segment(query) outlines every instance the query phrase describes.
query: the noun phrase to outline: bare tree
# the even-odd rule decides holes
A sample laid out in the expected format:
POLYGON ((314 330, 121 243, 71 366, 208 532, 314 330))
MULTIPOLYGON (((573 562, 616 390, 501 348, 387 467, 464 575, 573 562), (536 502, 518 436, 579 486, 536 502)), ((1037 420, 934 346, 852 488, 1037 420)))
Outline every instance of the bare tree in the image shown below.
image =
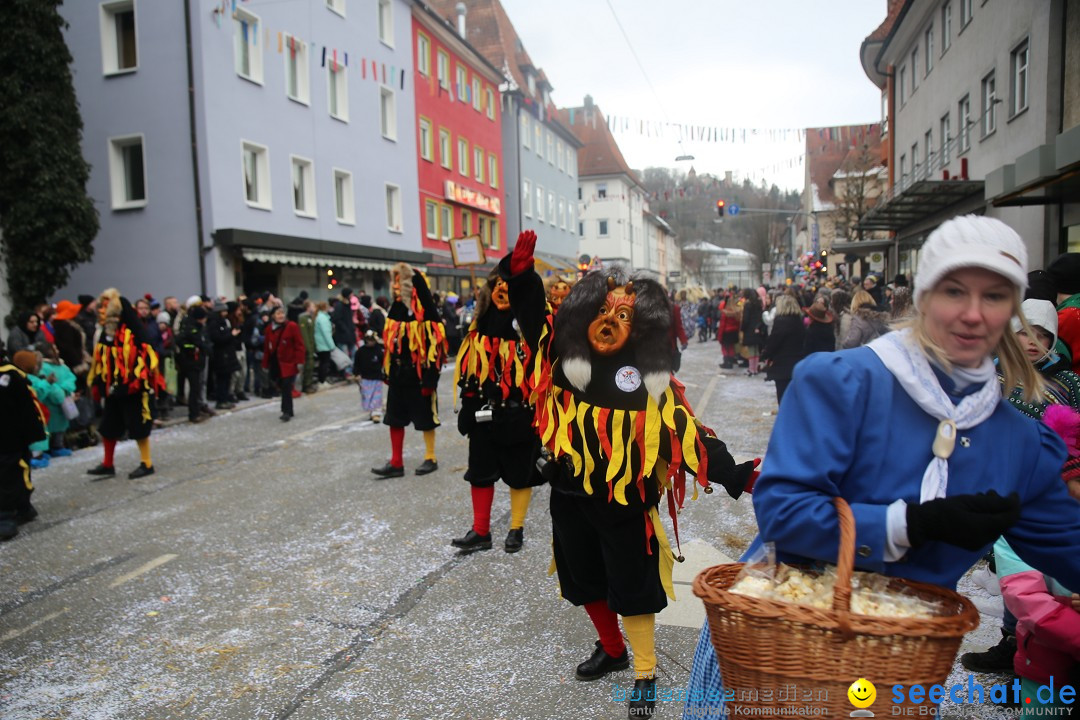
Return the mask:
POLYGON ((864 239, 864 231, 858 227, 859 220, 878 203, 882 191, 881 168, 880 163, 868 145, 864 144, 855 153, 849 154, 832 180, 836 202, 836 208, 834 213, 837 235, 843 235, 848 241, 860 241, 864 239))

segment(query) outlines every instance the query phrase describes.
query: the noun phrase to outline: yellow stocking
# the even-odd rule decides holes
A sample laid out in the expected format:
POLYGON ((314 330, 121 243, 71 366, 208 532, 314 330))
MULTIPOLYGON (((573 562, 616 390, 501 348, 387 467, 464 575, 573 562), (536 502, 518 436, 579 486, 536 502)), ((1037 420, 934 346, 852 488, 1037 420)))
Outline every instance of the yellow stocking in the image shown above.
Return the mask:
POLYGON ((516 529, 523 528, 524 523, 528 508, 530 503, 532 491, 531 487, 524 488, 510 488, 510 498, 511 514, 510 529, 516 529))
POLYGON ((424 458, 433 462, 436 462, 435 445, 435 429, 423 431, 423 435, 425 444, 425 453, 424 458))
POLYGON ((148 467, 152 467, 149 437, 136 440, 142 463, 148 467))
POLYGON ((649 613, 639 615, 622 617, 623 627, 632 650, 634 663, 635 679, 655 677, 655 670, 657 662, 655 650, 655 614, 649 613))

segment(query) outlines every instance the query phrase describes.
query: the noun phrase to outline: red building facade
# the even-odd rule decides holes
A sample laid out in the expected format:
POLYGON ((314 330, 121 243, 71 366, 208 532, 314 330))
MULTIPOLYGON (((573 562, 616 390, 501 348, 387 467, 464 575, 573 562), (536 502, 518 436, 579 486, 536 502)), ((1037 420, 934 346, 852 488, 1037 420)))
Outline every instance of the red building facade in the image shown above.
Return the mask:
POLYGON ((469 276, 468 269, 454 269, 450 256, 449 240, 479 235, 488 255, 488 266, 505 252, 506 244, 503 199, 501 112, 499 89, 500 73, 459 37, 451 26, 419 4, 413 4, 412 36, 415 65, 416 122, 420 213, 424 249, 435 257, 428 267, 436 288, 455 291, 466 286, 457 279, 469 276))

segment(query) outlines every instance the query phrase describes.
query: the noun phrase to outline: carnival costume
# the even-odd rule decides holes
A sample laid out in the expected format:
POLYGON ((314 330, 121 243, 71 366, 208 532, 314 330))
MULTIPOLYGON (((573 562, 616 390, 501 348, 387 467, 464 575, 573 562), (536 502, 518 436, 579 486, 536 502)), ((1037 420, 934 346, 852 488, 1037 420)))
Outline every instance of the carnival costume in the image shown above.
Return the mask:
POLYGON ((535 425, 543 445, 543 475, 551 484, 554 563, 563 597, 586 610, 600 637, 592 656, 576 668, 578 680, 594 680, 630 664, 616 616, 620 615, 634 655, 635 687, 629 710, 631 717, 649 716, 655 704, 655 615, 672 595, 671 572, 674 560, 656 508, 665 493, 677 538, 676 510, 685 499, 687 471, 696 476, 696 485, 711 493, 710 482, 721 483, 732 497, 738 497, 753 473, 754 461, 737 466, 723 443, 697 421, 670 369, 671 355, 666 351, 671 323, 670 303, 662 287, 648 278, 626 281, 620 269, 591 272, 578 282, 561 307, 553 328, 540 278, 532 269, 536 235, 530 231, 521 234, 514 252, 500 263, 499 274, 507 280, 513 311, 533 354, 531 400, 536 408, 535 425))
POLYGON ((46 439, 46 417, 23 372, 3 356, 0 360, 0 542, 17 536, 19 525, 34 519, 38 513, 30 502, 33 486, 31 479, 31 444, 46 439))
POLYGON ((510 553, 519 551, 523 543, 523 527, 533 487, 545 482, 534 466, 540 445, 532 426, 533 410, 528 401, 530 393, 529 377, 530 355, 527 344, 521 340, 510 307, 506 282, 493 271, 478 294, 476 314, 460 347, 455 368, 455 391, 460 387, 462 404, 458 417, 458 430, 469 439, 468 468, 464 477, 472 487, 473 527, 464 537, 454 539, 451 544, 466 553, 491 548, 490 520, 495 484, 500 478, 510 487, 511 523, 503 548, 510 553))
POLYGON ((395 299, 388 312, 383 336, 385 349, 384 370, 388 387, 386 412, 382 420, 390 429, 392 456, 385 466, 371 470, 379 478, 400 477, 404 475, 403 448, 405 426, 411 424, 425 436, 425 460, 415 471, 418 476, 438 470, 435 452, 435 429, 439 424, 436 391, 442 366, 446 359, 447 347, 444 326, 440 320, 433 298, 423 275, 404 263, 398 263, 391 272, 395 299))
POLYGON ((99 300, 99 318, 103 327, 96 345, 87 382, 96 401, 103 403, 103 415, 98 430, 103 439, 104 457, 102 463, 87 472, 98 480, 116 475, 113 460, 116 443, 125 433, 138 444, 141 463, 128 477, 135 479, 155 473, 151 458, 149 438, 153 422, 151 411, 152 396, 164 387, 164 377, 159 371, 159 359, 146 338, 142 324, 131 304, 113 288, 103 292, 99 300))
POLYGON ((556 275, 552 275, 544 278, 544 286, 550 308, 553 316, 557 313, 563 302, 573 288, 575 281, 556 275))

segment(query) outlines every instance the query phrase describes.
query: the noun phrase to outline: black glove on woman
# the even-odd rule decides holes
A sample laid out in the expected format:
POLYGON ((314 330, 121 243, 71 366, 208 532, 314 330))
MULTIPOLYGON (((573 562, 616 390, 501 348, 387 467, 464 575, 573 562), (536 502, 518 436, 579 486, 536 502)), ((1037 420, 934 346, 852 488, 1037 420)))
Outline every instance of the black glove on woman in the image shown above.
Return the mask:
POLYGON ((992 490, 986 493, 960 495, 932 500, 918 505, 908 505, 906 513, 908 539, 912 547, 918 547, 929 541, 940 541, 972 551, 980 549, 993 542, 1007 530, 1016 523, 1020 515, 1020 499, 1015 492, 1004 498, 992 490))

